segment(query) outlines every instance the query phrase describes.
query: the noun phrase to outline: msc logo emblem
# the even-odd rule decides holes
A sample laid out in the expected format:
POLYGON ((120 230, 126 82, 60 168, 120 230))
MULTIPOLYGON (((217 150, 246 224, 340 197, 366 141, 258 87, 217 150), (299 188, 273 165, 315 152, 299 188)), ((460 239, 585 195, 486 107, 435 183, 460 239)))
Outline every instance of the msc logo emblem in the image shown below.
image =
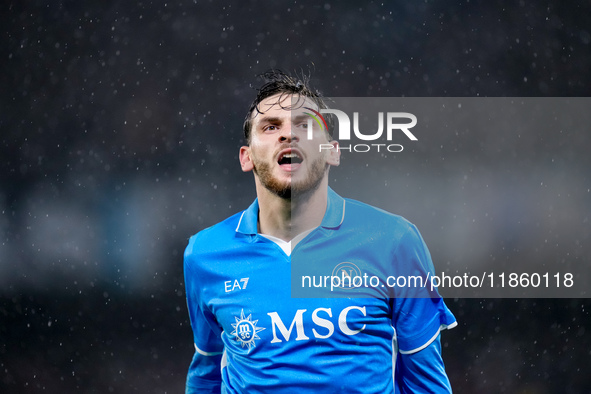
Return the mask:
POLYGON ((359 267, 353 263, 349 262, 341 262, 333 269, 332 273, 332 277, 337 277, 341 280, 338 286, 336 284, 333 288, 352 289, 357 287, 353 285, 355 277, 362 277, 361 271, 359 267))
POLYGON ((235 317, 236 324, 231 324, 234 329, 231 333, 235 338, 241 344, 241 348, 247 346, 249 350, 256 345, 255 340, 260 338, 257 333, 266 329, 261 327, 257 327, 258 320, 252 321, 251 316, 245 317, 243 309, 242 308, 240 318, 235 317))

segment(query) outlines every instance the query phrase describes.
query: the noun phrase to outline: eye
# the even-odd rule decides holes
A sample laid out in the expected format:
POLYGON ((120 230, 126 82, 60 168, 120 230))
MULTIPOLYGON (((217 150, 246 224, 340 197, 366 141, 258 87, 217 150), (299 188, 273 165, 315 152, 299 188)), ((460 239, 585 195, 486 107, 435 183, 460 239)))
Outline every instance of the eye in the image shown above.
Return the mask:
POLYGON ((265 132, 273 132, 277 130, 278 129, 276 125, 268 125, 263 128, 264 133, 265 132))

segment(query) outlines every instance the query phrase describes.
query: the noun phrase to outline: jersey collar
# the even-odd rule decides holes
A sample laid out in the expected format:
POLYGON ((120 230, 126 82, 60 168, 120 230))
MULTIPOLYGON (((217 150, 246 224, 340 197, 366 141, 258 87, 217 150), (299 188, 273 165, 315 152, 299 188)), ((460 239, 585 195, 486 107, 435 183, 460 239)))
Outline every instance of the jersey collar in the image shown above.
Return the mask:
POLYGON ((327 206, 326 212, 322 221, 321 227, 328 228, 335 228, 341 225, 344 219, 345 211, 345 200, 335 192, 329 187, 328 189, 327 206))
POLYGON ((256 235, 258 231, 258 225, 257 227, 258 219, 258 214, 259 210, 258 197, 242 214, 236 229, 236 233, 237 232, 244 234, 256 235))
MULTIPOLYGON (((344 219, 345 209, 345 200, 330 188, 328 188, 327 207, 321 226, 325 228, 335 228, 341 225, 344 219)), ((236 232, 244 234, 256 235, 258 231, 258 225, 257 227, 259 207, 258 199, 255 199, 253 203, 243 212, 237 225, 236 232)))

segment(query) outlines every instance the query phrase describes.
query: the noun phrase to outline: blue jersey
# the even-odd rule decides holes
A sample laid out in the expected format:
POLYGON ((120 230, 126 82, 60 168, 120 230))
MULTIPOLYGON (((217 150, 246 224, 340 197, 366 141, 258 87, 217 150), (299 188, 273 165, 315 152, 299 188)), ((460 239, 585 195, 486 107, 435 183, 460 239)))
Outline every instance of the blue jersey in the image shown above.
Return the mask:
MULTIPOLYGON (((186 250, 184 263, 187 298, 196 351, 190 366, 187 381, 187 392, 260 393, 291 393, 296 392, 327 393, 337 392, 358 393, 395 393, 402 387, 430 392, 448 392, 449 385, 440 356, 439 331, 456 325, 455 319, 440 297, 416 298, 397 297, 343 298, 291 298, 291 257, 272 241, 257 233, 258 204, 256 200, 248 209, 191 237, 186 250)), ((348 256, 347 261, 379 261, 384 272, 389 270, 393 275, 398 268, 410 273, 434 273, 430 255, 416 227, 404 219, 359 202, 342 198, 329 189, 327 209, 321 225, 299 242, 292 252, 320 247, 333 248, 334 255, 348 256)))

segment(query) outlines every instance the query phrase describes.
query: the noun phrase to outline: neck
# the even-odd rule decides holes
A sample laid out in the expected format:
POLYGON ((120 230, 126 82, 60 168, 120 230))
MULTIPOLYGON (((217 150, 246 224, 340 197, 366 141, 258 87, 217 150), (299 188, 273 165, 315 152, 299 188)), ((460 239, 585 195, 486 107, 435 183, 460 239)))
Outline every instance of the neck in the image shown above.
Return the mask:
POLYGON ((273 193, 257 182, 256 188, 259 205, 258 229, 260 233, 267 234, 281 239, 285 241, 289 241, 302 232, 318 227, 321 223, 325 213, 327 204, 328 186, 328 180, 326 177, 318 186, 315 190, 288 199, 282 198, 273 193))

